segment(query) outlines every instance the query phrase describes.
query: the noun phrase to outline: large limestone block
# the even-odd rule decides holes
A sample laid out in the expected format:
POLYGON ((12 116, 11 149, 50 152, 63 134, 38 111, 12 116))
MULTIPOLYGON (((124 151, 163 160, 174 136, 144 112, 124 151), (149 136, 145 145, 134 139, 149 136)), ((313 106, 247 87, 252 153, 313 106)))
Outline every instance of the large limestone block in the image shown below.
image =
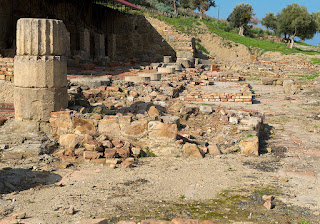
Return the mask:
POLYGON ((65 26, 62 20, 47 19, 23 18, 18 20, 17 25, 17 55, 64 55, 67 49, 67 31, 65 26))
POLYGON ((141 77, 149 77, 151 81, 160 81, 161 79, 161 73, 138 73, 138 76, 141 77))
POLYGON ((68 106, 67 87, 61 88, 54 88, 50 89, 44 88, 27 88, 15 87, 14 90, 15 119, 20 120, 47 121, 48 121, 50 117, 50 113, 54 111, 58 111, 64 109, 68 106))
POLYGON ((186 143, 183 148, 184 154, 185 157, 190 158, 188 157, 193 158, 203 158, 203 155, 196 144, 186 143))
POLYGON ((149 138, 152 139, 176 139, 177 135, 177 130, 178 132, 177 125, 175 124, 166 124, 159 121, 152 121, 148 123, 148 128, 149 138))
POLYGON ((138 83, 143 82, 150 82, 151 80, 151 78, 149 77, 131 76, 125 76, 125 81, 130 82, 138 83))
POLYGON ((122 128, 122 134, 127 137, 139 138, 144 137, 147 133, 148 121, 145 119, 141 119, 143 120, 139 120, 131 122, 131 124, 122 128))
POLYGON ((241 153, 246 155, 253 156, 258 156, 259 154, 259 138, 256 136, 245 139, 240 142, 241 153))
POLYGON ((16 56, 14 62, 14 71, 15 77, 14 82, 15 86, 19 87, 36 88, 58 88, 67 86, 67 62, 66 57, 62 56, 16 56))
POLYGON ((107 116, 109 117, 105 117, 102 121, 101 119, 98 126, 98 131, 100 134, 104 134, 108 136, 115 137, 119 136, 120 134, 120 126, 118 117, 112 116, 107 116))

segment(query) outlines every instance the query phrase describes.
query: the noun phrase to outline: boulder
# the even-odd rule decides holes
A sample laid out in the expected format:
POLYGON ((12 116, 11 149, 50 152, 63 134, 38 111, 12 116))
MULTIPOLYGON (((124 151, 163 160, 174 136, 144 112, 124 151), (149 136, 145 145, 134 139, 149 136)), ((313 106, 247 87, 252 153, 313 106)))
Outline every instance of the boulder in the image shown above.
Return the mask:
POLYGON ((183 146, 184 156, 188 158, 188 157, 193 158, 203 158, 203 156, 199 148, 196 144, 187 143, 183 146))
POLYGON ((240 142, 240 145, 241 153, 245 155, 254 156, 258 156, 259 154, 259 138, 257 136, 253 136, 255 137, 252 137, 245 139, 240 142))
POLYGON ((154 139, 176 139, 177 135, 178 129, 176 124, 166 124, 159 121, 152 121, 148 123, 148 130, 149 138, 154 139))
POLYGON ((212 107, 203 105, 202 104, 199 108, 200 112, 203 114, 208 115, 212 113, 213 112, 212 107))
POLYGON ((59 136, 59 142, 60 146, 68 148, 76 148, 77 146, 81 146, 83 142, 84 138, 84 136, 82 136, 75 134, 64 134, 59 136))
POLYGON ((120 127, 118 117, 114 116, 106 116, 105 118, 99 121, 98 128, 99 133, 104 134, 108 136, 119 136, 120 132, 120 127))
POLYGON ((128 126, 122 128, 121 131, 122 134, 128 137, 142 137, 146 135, 147 134, 148 122, 146 119, 139 119, 141 120, 134 121, 128 126))

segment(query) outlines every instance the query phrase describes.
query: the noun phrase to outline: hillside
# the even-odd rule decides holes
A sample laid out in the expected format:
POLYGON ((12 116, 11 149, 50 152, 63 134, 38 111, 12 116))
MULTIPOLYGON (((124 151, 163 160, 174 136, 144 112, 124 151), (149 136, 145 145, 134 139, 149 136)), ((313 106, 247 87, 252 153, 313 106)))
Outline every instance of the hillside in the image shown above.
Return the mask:
POLYGON ((177 18, 147 13, 147 15, 161 20, 177 29, 177 30, 195 37, 197 41, 197 45, 203 52, 208 53, 213 57, 221 60, 249 59, 251 55, 257 56, 261 56, 266 52, 278 52, 284 55, 301 54, 310 62, 315 64, 319 63, 320 53, 319 55, 320 48, 298 42, 292 50, 285 43, 281 43, 278 38, 265 31, 258 29, 253 29, 252 32, 255 37, 241 36, 234 32, 228 32, 230 29, 227 22, 213 19, 205 20, 201 20, 197 18, 189 17, 185 17, 177 18))

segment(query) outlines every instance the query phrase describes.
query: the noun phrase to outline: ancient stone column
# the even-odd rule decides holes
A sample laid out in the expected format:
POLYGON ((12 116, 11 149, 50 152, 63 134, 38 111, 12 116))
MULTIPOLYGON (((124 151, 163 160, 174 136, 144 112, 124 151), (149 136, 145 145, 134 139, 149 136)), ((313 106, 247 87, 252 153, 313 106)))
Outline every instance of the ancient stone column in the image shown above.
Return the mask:
POLYGON ((90 31, 88 29, 84 29, 80 31, 80 51, 82 52, 83 58, 84 59, 89 59, 90 57, 90 31))
POLYGON ((95 37, 95 59, 100 60, 105 58, 105 35, 101 34, 95 34, 94 39, 95 37))
POLYGON ((67 87, 67 61, 65 55, 67 47, 66 34, 67 30, 62 20, 43 19, 34 19, 24 18, 17 21, 17 55, 15 56, 14 69, 15 78, 14 79, 14 95, 15 117, 18 120, 44 121, 48 121, 52 111, 58 111, 68 106, 67 87))

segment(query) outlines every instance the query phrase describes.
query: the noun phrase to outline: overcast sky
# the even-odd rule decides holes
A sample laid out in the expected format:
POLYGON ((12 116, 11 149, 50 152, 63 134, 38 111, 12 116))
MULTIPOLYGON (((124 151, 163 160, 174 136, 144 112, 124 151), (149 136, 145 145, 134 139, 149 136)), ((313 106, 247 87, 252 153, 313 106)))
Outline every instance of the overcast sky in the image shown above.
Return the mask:
MULTIPOLYGON (((242 3, 247 3, 252 5, 254 12, 259 19, 263 18, 268 12, 272 12, 276 14, 288 5, 295 3, 306 6, 308 9, 309 13, 320 11, 320 0, 294 0, 296 1, 290 0, 245 0, 247 1, 239 0, 216 0, 216 4, 220 7, 212 8, 206 13, 213 17, 218 18, 218 10, 219 12, 219 17, 226 19, 233 9, 235 5, 242 3)), ((316 45, 320 42, 320 33, 311 40, 306 40, 306 42, 311 44, 316 45)))

